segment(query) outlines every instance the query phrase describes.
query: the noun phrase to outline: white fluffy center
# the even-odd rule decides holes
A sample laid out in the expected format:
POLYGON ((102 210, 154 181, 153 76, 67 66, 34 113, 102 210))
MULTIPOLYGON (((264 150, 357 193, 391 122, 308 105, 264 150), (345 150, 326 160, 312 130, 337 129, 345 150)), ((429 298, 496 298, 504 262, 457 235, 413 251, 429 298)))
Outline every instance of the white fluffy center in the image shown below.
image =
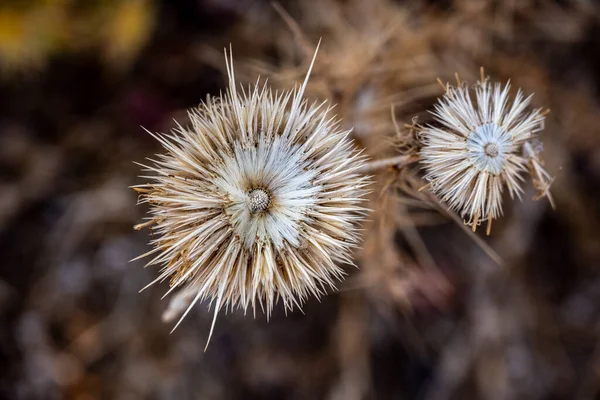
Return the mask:
POLYGON ((254 243, 270 241, 279 249, 286 242, 295 247, 300 245, 299 236, 302 222, 309 220, 308 209, 316 204, 321 187, 311 184, 317 173, 314 168, 310 168, 302 152, 297 145, 292 145, 276 137, 271 144, 259 139, 257 146, 245 147, 238 143, 234 144, 233 154, 223 156, 223 162, 215 172, 219 175, 214 184, 230 199, 225 209, 230 218, 232 228, 246 246, 251 247, 254 243))
POLYGON ((467 140, 467 145, 468 155, 475 168, 481 171, 487 171, 493 174, 500 174, 505 167, 507 161, 507 157, 511 149, 511 137, 505 130, 493 123, 488 123, 477 127, 472 131, 467 140))

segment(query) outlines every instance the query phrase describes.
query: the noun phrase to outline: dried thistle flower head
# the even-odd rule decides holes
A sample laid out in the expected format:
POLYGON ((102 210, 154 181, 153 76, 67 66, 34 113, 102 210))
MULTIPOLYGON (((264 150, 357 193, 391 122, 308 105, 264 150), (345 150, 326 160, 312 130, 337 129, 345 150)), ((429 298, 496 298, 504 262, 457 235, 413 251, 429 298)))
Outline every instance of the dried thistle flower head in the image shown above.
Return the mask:
POLYGON ((425 178, 430 181, 431 189, 454 210, 460 213, 474 231, 480 222, 488 220, 487 232, 490 232, 492 220, 502 215, 502 192, 507 186, 511 199, 522 194, 523 174, 528 171, 532 177, 534 185, 539 192, 537 198, 545 196, 553 203, 548 190, 553 179, 543 168, 538 152, 532 144, 536 137, 536 133, 542 130, 546 113, 540 110, 526 111, 532 96, 525 98, 520 89, 512 101, 509 96, 510 83, 503 87, 498 83, 492 84, 484 76, 482 68, 480 81, 471 88, 457 77, 458 87, 444 85, 446 92, 435 106, 434 117, 439 127, 429 125, 421 128, 420 136, 423 146, 420 152, 421 161, 427 172, 425 178))
POLYGON ((301 305, 309 294, 318 297, 344 275, 337 262, 351 263, 351 251, 358 241, 357 225, 366 211, 359 205, 366 192, 367 179, 356 171, 363 165, 363 157, 357 153, 347 131, 341 131, 325 104, 308 104, 303 95, 310 71, 300 89, 275 94, 265 86, 256 86, 251 90, 237 91, 230 56, 226 61, 230 87, 225 95, 210 99, 189 113, 193 125, 188 129, 180 127, 169 135, 153 135, 167 150, 146 169, 156 174, 148 177, 154 182, 134 187, 141 195, 141 201, 151 205, 151 220, 136 227, 154 224, 155 238, 150 242, 156 247, 142 256, 156 255, 147 265, 164 264, 157 282, 170 278, 171 291, 180 287, 194 297, 176 327, 198 300, 215 300, 215 317, 222 306, 252 308, 255 313, 257 302, 268 317, 276 301, 281 298, 287 310, 301 305))

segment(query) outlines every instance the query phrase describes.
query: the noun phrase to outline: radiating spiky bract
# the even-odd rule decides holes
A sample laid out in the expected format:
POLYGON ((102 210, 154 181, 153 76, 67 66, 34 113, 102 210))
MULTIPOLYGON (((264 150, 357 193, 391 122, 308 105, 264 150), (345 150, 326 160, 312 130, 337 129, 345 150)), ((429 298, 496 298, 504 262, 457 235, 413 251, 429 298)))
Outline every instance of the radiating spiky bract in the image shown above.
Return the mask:
POLYGON ((323 103, 309 105, 302 97, 306 82, 297 90, 274 94, 265 86, 237 91, 232 67, 228 61, 229 88, 225 95, 210 99, 189 113, 192 125, 189 129, 180 128, 168 135, 154 135, 167 150, 147 169, 154 172, 153 182, 135 187, 152 208, 149 224, 154 223, 154 249, 146 254, 155 256, 148 264, 165 264, 157 281, 170 278, 171 290, 180 287, 195 295, 183 318, 196 301, 205 299, 216 300, 215 315, 222 306, 253 308, 258 304, 268 315, 279 297, 287 310, 300 305, 308 295, 318 296, 344 274, 337 262, 351 263, 351 252, 358 239, 356 224, 363 218, 364 210, 360 205, 368 181, 356 171, 363 165, 363 158, 355 150, 348 131, 342 131, 323 103))
POLYGON ((482 79, 471 89, 465 82, 455 87, 445 85, 446 92, 435 106, 434 117, 439 126, 426 126, 421 128, 420 137, 424 145, 419 154, 427 172, 425 178, 430 181, 432 190, 454 210, 459 212, 474 229, 482 221, 488 221, 488 234, 493 220, 502 215, 502 189, 507 186, 511 199, 522 194, 523 173, 529 171, 537 189, 551 200, 548 190, 551 180, 531 144, 537 132, 543 129, 545 114, 539 109, 529 112, 527 108, 531 100, 531 95, 525 99, 520 89, 512 101, 509 96, 510 83, 503 87, 498 83, 492 85, 482 74, 482 79), (475 91, 474 101, 470 94, 475 91))

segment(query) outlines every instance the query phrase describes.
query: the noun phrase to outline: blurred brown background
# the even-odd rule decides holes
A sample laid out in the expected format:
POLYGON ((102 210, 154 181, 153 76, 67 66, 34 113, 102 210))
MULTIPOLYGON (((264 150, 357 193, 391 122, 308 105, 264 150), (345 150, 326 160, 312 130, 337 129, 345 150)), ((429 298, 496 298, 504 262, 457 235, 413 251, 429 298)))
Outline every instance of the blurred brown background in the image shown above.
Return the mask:
POLYGON ((600 111, 600 4, 587 0, 321 0, 283 1, 274 6, 261 0, 2 0, 0 8, 0 399, 600 399, 600 111), (224 89, 222 48, 232 43, 238 79, 247 84, 262 75, 276 88, 288 88, 302 78, 319 37, 322 43, 307 94, 310 98, 331 100, 361 148, 373 159, 394 155, 412 145, 396 132, 390 113, 391 104, 398 124, 429 121, 427 111, 442 92, 434 79, 453 80, 455 72, 474 82, 482 65, 492 78, 535 93, 533 105, 552 109, 542 136, 547 170, 556 177, 552 191, 558 206, 553 212, 546 201, 532 202, 533 190, 528 182, 523 201, 506 201, 505 214, 489 236, 468 234, 417 188, 423 185, 418 168, 378 172, 369 205, 374 211, 365 228, 364 248, 355 255, 360 269, 347 268, 349 278, 333 293, 286 316, 279 306, 268 324, 262 315, 221 314, 208 352, 203 352, 212 316, 205 305, 198 305, 172 335, 172 322, 161 321, 169 299, 159 300, 167 287, 158 285, 138 294, 157 272, 129 259, 148 250, 149 232, 132 230, 146 212, 128 186, 139 182, 137 162, 161 149, 140 126, 161 132, 186 119, 185 109, 224 89), (495 264, 486 245, 504 260, 495 264))

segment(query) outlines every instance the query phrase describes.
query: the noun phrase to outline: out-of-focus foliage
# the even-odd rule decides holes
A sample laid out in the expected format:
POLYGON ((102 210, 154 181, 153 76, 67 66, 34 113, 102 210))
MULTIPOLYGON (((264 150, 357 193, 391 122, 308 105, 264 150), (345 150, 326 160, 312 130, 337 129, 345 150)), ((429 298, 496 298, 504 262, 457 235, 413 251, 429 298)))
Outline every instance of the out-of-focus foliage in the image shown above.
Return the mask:
POLYGON ((23 2, 11 1, 0 4, 0 67, 5 77, 41 71, 50 59, 69 52, 73 53, 100 50, 101 59, 111 67, 122 69, 128 66, 137 56, 152 34, 155 22, 154 0, 114 0, 87 2, 79 0, 32 0, 23 2))

